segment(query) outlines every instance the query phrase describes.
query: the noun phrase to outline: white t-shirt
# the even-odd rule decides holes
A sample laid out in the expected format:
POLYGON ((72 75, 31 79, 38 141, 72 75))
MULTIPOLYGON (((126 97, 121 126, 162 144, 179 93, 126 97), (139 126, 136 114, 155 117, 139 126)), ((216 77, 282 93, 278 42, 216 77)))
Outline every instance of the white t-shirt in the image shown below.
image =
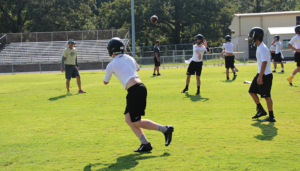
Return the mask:
POLYGON ((225 52, 228 53, 233 53, 233 44, 230 42, 226 42, 228 43, 223 44, 222 49, 225 49, 225 52))
POLYGON ((201 62, 203 59, 203 55, 205 51, 207 51, 205 46, 203 44, 200 48, 197 44, 193 46, 193 53, 192 60, 196 62, 201 62), (201 54, 201 60, 199 60, 198 55, 201 54))
POLYGON ((267 61, 267 66, 266 66, 264 74, 267 75, 272 73, 271 69, 270 65, 271 66, 270 54, 269 50, 266 45, 263 42, 257 47, 256 56, 258 64, 258 72, 259 74, 261 69, 262 63, 262 62, 267 61))
POLYGON ((274 46, 276 47, 275 54, 279 54, 277 53, 281 52, 281 47, 282 45, 280 41, 276 42, 272 45, 276 45, 274 46))
POLYGON ((300 37, 298 34, 296 35, 290 40, 289 44, 293 45, 294 43, 294 47, 297 49, 300 49, 300 37))
POLYGON ((140 68, 139 67, 134 58, 128 55, 124 54, 119 54, 107 65, 104 80, 105 82, 109 82, 112 76, 113 73, 123 85, 126 90, 126 85, 128 81, 132 78, 137 78, 139 77, 136 71, 140 68))
POLYGON ((276 50, 276 46, 275 45, 271 45, 270 50, 271 51, 275 51, 276 50))

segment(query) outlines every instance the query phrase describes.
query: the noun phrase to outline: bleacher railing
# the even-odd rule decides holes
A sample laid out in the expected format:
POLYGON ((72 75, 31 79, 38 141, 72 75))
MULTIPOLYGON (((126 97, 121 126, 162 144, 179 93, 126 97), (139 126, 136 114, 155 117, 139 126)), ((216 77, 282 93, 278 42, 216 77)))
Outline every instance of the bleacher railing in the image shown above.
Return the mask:
POLYGON ((5 33, 6 35, 6 43, 19 42, 36 42, 55 41, 68 41, 68 39, 81 40, 95 40, 110 39, 113 37, 117 37, 124 38, 128 32, 130 30, 126 29, 117 29, 113 30, 96 30, 76 31, 68 31, 48 32, 40 32, 20 33, 5 33))

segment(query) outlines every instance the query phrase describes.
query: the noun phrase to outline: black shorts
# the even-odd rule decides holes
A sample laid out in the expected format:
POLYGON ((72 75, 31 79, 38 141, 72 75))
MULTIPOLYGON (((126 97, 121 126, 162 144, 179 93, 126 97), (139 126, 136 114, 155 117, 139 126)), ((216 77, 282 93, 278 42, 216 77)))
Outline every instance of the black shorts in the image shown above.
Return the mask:
POLYGON ((195 75, 195 73, 196 71, 196 75, 199 76, 201 75, 203 62, 202 61, 200 62, 191 61, 187 70, 187 75, 195 75))
POLYGON ((147 90, 144 84, 142 83, 138 83, 127 89, 128 93, 126 97, 127 105, 124 114, 128 113, 130 114, 131 122, 136 122, 142 119, 140 117, 145 115, 146 103, 147 94, 147 90))
POLYGON ((154 63, 156 67, 159 66, 160 66, 160 61, 159 63, 156 57, 154 59, 154 63))
POLYGON ((278 62, 282 62, 281 52, 277 53, 279 54, 275 54, 275 58, 274 61, 278 62))
POLYGON ((297 62, 297 67, 300 67, 300 53, 296 52, 294 55, 295 58, 295 62, 297 62))
POLYGON ((234 62, 234 56, 226 56, 225 59, 225 68, 234 68, 234 64, 235 60, 234 62))
POLYGON ((65 65, 65 78, 67 79, 71 79, 71 77, 74 78, 78 76, 80 76, 77 68, 76 65, 65 65))
POLYGON ((271 60, 274 60, 275 58, 275 53, 271 53, 271 60))
POLYGON ((258 86, 257 81, 259 74, 256 75, 253 80, 249 89, 249 93, 260 94, 261 96, 261 98, 270 97, 271 97, 271 90, 273 77, 272 72, 271 74, 265 75, 263 75, 263 84, 258 86))

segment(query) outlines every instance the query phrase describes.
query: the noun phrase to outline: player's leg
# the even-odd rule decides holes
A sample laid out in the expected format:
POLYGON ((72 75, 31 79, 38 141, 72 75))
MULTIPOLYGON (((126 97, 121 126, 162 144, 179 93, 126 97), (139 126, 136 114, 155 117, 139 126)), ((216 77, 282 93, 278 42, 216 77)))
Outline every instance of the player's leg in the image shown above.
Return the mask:
POLYGON ((231 79, 229 77, 229 68, 226 68, 226 74, 227 80, 231 79))
POLYGON ((196 75, 197 86, 197 90, 196 95, 199 95, 200 93, 200 83, 201 85, 200 75, 198 75, 200 76, 196 75))
POLYGON ((70 80, 72 79, 66 79, 66 83, 67 93, 69 95, 73 94, 71 93, 69 87, 70 89, 70 80))
POLYGON ((154 69, 153 76, 157 75, 156 74, 156 66, 154 66, 154 69))
POLYGON ((293 72, 291 76, 287 78, 287 80, 292 87, 292 80, 296 74, 300 71, 300 58, 298 62, 297 60, 297 67, 293 72))
POLYGON ((202 70, 202 67, 203 63, 201 62, 197 62, 199 63, 195 63, 197 64, 196 69, 196 76, 197 86, 197 90, 196 95, 199 95, 200 93, 200 85, 201 83, 200 78, 202 70))
POLYGON ((282 72, 281 70, 282 74, 284 71, 284 65, 282 61, 281 63, 282 72))
POLYGON ((235 80, 237 76, 236 72, 234 68, 231 68, 232 71, 234 75, 232 80, 235 80))
POLYGON ((274 70, 271 72, 276 73, 277 63, 275 60, 276 59, 273 60, 274 70))
POLYGON ((157 76, 160 76, 161 75, 159 71, 160 62, 158 67, 157 65, 157 76))
POLYGON ((254 101, 256 105, 256 111, 257 111, 256 115, 253 116, 252 119, 262 117, 260 116, 265 116, 267 114, 265 110, 263 108, 261 104, 258 96, 256 95, 259 94, 259 91, 257 82, 258 74, 257 74, 252 81, 251 85, 249 89, 249 93, 252 98, 254 101))
POLYGON ((187 72, 186 75, 187 73, 186 82, 186 87, 180 92, 182 93, 186 93, 184 92, 188 91, 189 83, 190 83, 190 79, 191 75, 194 75, 195 73, 195 65, 194 67, 195 63, 193 60, 189 65, 188 70, 187 68, 187 72))

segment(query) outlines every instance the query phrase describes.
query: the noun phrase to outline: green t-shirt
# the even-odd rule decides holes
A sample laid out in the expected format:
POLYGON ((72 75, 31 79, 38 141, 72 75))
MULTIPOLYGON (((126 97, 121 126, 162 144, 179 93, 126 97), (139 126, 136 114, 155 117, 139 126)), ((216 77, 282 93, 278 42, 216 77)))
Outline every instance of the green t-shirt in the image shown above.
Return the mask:
POLYGON ((73 49, 70 49, 68 46, 63 52, 63 57, 67 58, 65 60, 65 64, 68 65, 76 65, 77 51, 77 49, 73 47, 73 49))

